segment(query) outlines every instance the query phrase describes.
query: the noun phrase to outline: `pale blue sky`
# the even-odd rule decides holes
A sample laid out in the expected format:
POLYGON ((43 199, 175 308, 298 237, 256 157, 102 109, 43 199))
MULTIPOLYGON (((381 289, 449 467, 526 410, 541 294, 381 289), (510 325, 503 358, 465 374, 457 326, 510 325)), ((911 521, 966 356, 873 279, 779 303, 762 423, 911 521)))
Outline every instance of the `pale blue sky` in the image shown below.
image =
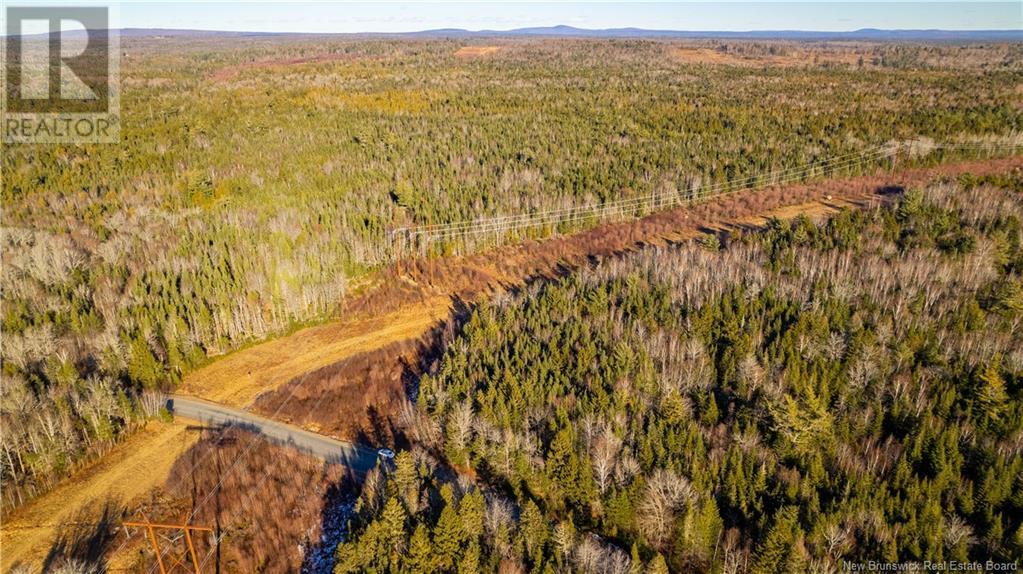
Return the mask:
POLYGON ((863 28, 976 30, 981 29, 1023 29, 1023 2, 828 2, 578 2, 322 2, 160 2, 138 1, 120 3, 119 27, 281 32, 403 32, 437 28, 502 29, 563 24, 586 28, 637 27, 653 29, 733 31, 791 29, 825 31, 845 31, 863 28))

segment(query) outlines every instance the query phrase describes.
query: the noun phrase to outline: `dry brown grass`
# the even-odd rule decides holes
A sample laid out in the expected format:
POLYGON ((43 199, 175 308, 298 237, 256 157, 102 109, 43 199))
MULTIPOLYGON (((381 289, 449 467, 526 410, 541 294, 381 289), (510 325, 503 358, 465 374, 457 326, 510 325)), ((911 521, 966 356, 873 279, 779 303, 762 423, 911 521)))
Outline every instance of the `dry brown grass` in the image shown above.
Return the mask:
POLYGON ((454 56, 467 58, 487 56, 498 52, 501 48, 498 46, 463 46, 454 52, 454 56))
MULTIPOLYGON (((247 431, 232 428, 224 430, 214 429, 203 432, 203 437, 178 459, 171 470, 165 484, 149 502, 134 509, 133 516, 166 523, 180 523, 191 517, 190 523, 215 528, 222 541, 218 555, 208 536, 197 536, 196 551, 200 561, 207 560, 203 572, 298 572, 307 551, 319 541, 325 503, 350 487, 344 467, 336 465, 326 466, 320 461, 290 448, 274 445, 247 431)), ((111 561, 111 567, 132 572, 145 572, 156 562, 151 547, 139 536, 134 536, 129 549, 111 561)), ((165 560, 188 556, 185 543, 171 544, 162 542, 165 560)))
POLYGON ((16 564, 25 563, 37 568, 41 565, 64 523, 94 520, 106 504, 128 504, 144 496, 165 481, 175 460, 197 440, 196 434, 187 432, 184 424, 171 424, 152 422, 148 426, 131 436, 102 457, 44 495, 35 499, 4 518, 0 536, 1 543, 0 570, 7 572, 16 564))
POLYGON ((728 232, 740 229, 760 228, 767 224, 769 220, 774 219, 790 220, 802 216, 818 221, 833 215, 843 209, 861 206, 865 203, 869 203, 869 199, 865 202, 861 199, 855 200, 848 198, 833 197, 810 202, 786 206, 752 215, 745 216, 732 220, 711 224, 706 228, 718 232, 728 232))
POLYGON ((257 396, 305 374, 339 362, 354 355, 384 347, 394 342, 418 338, 433 324, 447 315, 450 300, 425 293, 421 297, 378 317, 364 317, 307 328, 293 334, 234 352, 187 376, 179 389, 180 393, 189 394, 234 407, 245 407, 251 404, 257 396))
POLYGON ((293 380, 275 391, 260 396, 252 407, 252 411, 322 434, 372 445, 393 445, 402 443, 400 412, 406 400, 408 385, 420 375, 434 358, 434 351, 453 338, 455 322, 449 320, 417 338, 393 343, 379 349, 362 353, 293 380))

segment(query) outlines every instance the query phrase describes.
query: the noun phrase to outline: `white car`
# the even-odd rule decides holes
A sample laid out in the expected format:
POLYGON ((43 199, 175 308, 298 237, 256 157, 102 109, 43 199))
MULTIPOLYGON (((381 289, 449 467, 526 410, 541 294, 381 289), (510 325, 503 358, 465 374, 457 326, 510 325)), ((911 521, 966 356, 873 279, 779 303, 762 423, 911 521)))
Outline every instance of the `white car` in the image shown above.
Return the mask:
POLYGON ((380 448, 377 452, 379 457, 384 460, 392 460, 395 458, 395 454, 393 450, 386 448, 380 448))

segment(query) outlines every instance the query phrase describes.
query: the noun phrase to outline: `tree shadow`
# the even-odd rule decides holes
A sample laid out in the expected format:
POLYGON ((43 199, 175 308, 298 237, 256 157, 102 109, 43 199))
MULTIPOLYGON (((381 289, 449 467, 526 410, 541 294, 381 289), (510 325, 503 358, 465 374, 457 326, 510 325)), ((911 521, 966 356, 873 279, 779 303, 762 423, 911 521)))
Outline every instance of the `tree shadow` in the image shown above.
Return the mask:
POLYGON ((305 553, 300 570, 301 574, 332 574, 335 560, 334 553, 337 545, 345 539, 348 533, 348 524, 354 512, 355 502, 360 492, 361 484, 359 477, 356 473, 349 470, 345 475, 329 486, 323 497, 323 506, 320 519, 320 540, 310 542, 308 549, 305 553))
POLYGON ((382 445, 387 443, 390 438, 393 425, 387 417, 382 416, 378 409, 374 405, 370 405, 367 409, 366 413, 369 422, 371 442, 365 443, 371 446, 382 445))
POLYGON ((875 190, 875 194, 882 196, 891 196, 900 195, 905 192, 905 188, 900 185, 888 185, 879 187, 875 190))
POLYGON ((99 571, 105 571, 106 565, 104 557, 116 535, 119 524, 124 512, 124 507, 118 502, 107 500, 97 515, 92 506, 82 509, 70 520, 66 521, 67 525, 59 531, 54 542, 49 550, 43 563, 42 571, 45 572, 67 561, 72 560, 95 566, 99 571))

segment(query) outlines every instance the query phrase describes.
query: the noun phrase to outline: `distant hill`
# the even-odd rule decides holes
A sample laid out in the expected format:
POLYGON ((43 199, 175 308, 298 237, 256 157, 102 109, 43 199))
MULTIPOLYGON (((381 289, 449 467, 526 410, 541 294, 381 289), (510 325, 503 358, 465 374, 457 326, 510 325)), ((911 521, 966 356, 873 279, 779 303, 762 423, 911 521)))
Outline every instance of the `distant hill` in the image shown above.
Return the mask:
MULTIPOLYGON (((127 38, 178 37, 216 37, 231 38, 280 36, 357 37, 473 38, 492 37, 555 37, 578 38, 666 38, 689 39, 773 39, 815 41, 836 40, 899 41, 996 41, 1023 42, 1023 30, 949 30, 931 29, 909 30, 889 30, 869 28, 850 31, 772 30, 735 31, 657 30, 630 27, 602 29, 588 29, 559 25, 547 27, 531 27, 506 30, 469 30, 458 28, 447 28, 399 33, 291 33, 166 29, 126 28, 121 30, 121 36, 127 38)), ((80 30, 67 33, 73 36, 84 33, 80 30)), ((44 37, 49 34, 38 34, 29 37, 44 37)))
POLYGON ((1023 41, 1023 30, 984 30, 966 31, 933 29, 923 30, 886 30, 870 28, 841 32, 797 30, 710 31, 658 30, 635 28, 586 29, 563 25, 548 27, 535 27, 514 29, 505 31, 489 30, 440 29, 409 33, 403 35, 435 37, 469 37, 524 36, 639 38, 760 39, 827 40, 968 41, 1023 41))

